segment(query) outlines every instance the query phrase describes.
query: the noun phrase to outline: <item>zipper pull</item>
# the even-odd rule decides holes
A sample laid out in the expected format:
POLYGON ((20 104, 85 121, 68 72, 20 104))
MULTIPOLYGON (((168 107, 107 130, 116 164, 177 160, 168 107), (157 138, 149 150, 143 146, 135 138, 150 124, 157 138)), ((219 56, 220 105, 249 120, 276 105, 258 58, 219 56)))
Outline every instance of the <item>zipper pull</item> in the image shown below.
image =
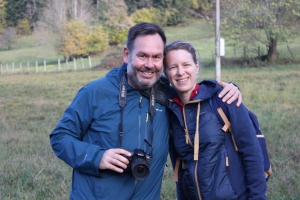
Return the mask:
POLYGON ((186 144, 188 144, 188 134, 186 128, 185 131, 186 144))
POLYGON ((140 96, 139 104, 139 108, 141 108, 142 104, 142 96, 140 96))
POLYGON ((225 158, 226 163, 226 167, 229 167, 229 161, 227 155, 225 158))

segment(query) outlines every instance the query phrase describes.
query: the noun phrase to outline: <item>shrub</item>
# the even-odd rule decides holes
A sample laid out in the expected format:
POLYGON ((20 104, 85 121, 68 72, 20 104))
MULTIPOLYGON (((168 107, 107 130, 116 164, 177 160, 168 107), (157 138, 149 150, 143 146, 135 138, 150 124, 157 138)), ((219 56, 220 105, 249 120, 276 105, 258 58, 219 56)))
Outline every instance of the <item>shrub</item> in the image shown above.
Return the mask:
POLYGON ((157 24, 164 25, 163 21, 160 19, 163 17, 161 17, 159 9, 157 9, 152 7, 150 8, 145 8, 138 10, 131 14, 131 18, 135 23, 146 22, 156 23, 157 24))
POLYGON ((23 19, 19 21, 17 27, 17 33, 19 36, 24 35, 29 35, 31 34, 30 23, 28 19, 23 19))
POLYGON ((109 37, 107 32, 100 26, 93 28, 85 24, 83 21, 79 20, 80 21, 73 21, 69 22, 61 32, 61 38, 62 40, 60 49, 60 53, 66 58, 81 57, 88 54, 94 54, 105 50, 108 46, 109 37))
POLYGON ((123 56, 121 52, 122 51, 117 51, 113 52, 104 57, 104 58, 100 64, 97 68, 110 70, 111 69, 117 67, 119 67, 123 62, 123 56))
POLYGON ((86 39, 87 41, 87 53, 91 54, 101 52, 107 48, 108 47, 109 37, 107 31, 106 33, 102 26, 99 26, 94 29, 91 30, 86 39))

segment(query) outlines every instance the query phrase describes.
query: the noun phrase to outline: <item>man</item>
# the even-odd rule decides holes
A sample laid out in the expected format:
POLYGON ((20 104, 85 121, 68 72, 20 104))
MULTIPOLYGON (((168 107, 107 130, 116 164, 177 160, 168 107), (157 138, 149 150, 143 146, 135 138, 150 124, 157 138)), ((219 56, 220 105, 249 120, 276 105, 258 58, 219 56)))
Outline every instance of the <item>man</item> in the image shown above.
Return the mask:
MULTIPOLYGON (((169 121, 166 106, 165 108, 166 94, 170 84, 161 76, 163 67, 163 55, 166 38, 164 32, 157 25, 149 23, 141 23, 132 27, 129 31, 127 45, 123 50, 124 64, 118 68, 113 69, 103 78, 93 81, 82 88, 68 107, 50 136, 51 145, 56 155, 63 160, 73 168, 72 186, 69 199, 160 199, 160 191, 164 169, 168 153, 168 125, 169 121)), ((227 85, 224 91, 226 99, 233 96, 230 100, 238 98, 239 90, 231 85, 227 85)))

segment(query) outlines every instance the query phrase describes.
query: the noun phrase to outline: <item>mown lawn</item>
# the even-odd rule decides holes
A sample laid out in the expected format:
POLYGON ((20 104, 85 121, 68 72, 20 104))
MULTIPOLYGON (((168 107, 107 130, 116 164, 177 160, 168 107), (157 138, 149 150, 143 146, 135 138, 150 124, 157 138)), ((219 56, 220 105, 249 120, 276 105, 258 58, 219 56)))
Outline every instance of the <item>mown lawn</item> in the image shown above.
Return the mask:
MULTIPOLYGON (((5 74, 0 76, 0 195, 0 199, 68 199, 69 190, 71 182, 71 168, 54 156, 49 143, 49 134, 55 126, 67 105, 71 102, 74 96, 83 85, 97 78, 104 76, 107 71, 85 70, 87 71, 72 71, 56 73, 45 73, 5 74)), ((300 177, 299 173, 300 163, 300 139, 299 135, 300 125, 300 65, 291 65, 289 66, 272 66, 260 68, 236 68, 222 67, 222 80, 227 81, 233 80, 240 88, 243 94, 243 103, 257 114, 267 141, 273 172, 268 184, 269 189, 267 194, 270 199, 300 199, 300 177)), ((160 199, 175 199, 175 188, 172 178, 171 164, 165 170, 164 182, 160 199)), ((204 67, 201 72, 200 78, 214 78, 214 68, 204 67)))

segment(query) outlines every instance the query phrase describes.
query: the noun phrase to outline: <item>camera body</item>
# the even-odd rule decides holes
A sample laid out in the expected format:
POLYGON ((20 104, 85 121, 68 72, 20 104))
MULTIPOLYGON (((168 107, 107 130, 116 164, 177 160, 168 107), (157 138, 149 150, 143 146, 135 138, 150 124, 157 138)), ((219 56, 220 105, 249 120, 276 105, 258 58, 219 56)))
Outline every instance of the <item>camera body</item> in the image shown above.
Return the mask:
POLYGON ((151 155, 143 151, 145 150, 137 148, 136 147, 130 157, 125 156, 129 161, 129 162, 126 169, 125 168, 124 172, 129 173, 131 173, 136 179, 141 180, 145 179, 149 174, 150 170, 149 167, 152 157, 151 155))

